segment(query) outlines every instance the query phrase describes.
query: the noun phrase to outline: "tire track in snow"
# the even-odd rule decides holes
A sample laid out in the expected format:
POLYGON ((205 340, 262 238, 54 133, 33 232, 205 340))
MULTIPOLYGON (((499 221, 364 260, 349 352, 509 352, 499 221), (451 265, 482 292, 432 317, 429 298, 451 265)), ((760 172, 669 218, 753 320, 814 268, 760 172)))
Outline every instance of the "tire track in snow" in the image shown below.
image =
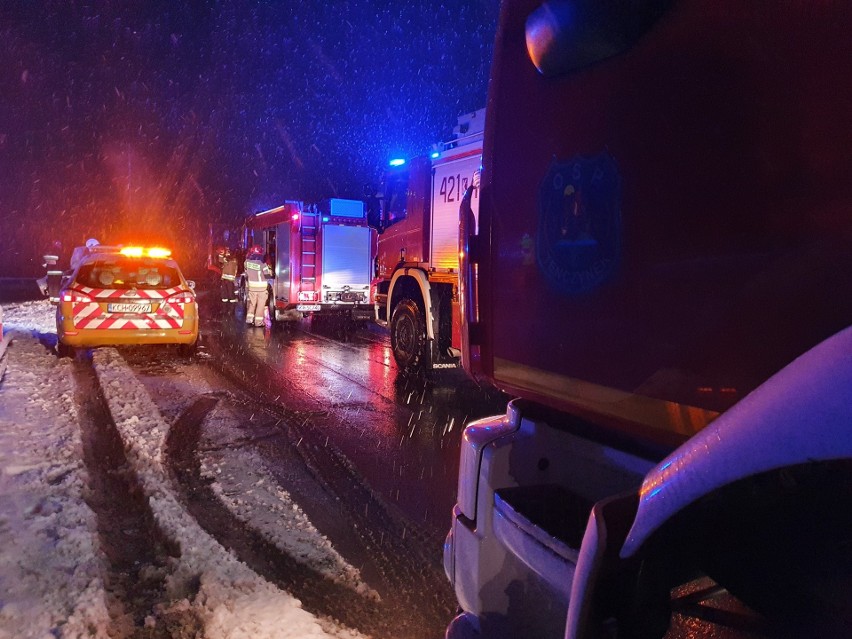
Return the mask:
MULTIPOLYGON (((109 600, 112 625, 110 636, 126 637, 165 638, 172 636, 168 624, 145 628, 145 621, 158 604, 163 603, 164 581, 170 570, 169 562, 180 555, 180 548, 165 535, 156 522, 139 481, 128 462, 120 435, 113 421, 90 360, 79 355, 72 366, 76 398, 79 409, 84 462, 89 476, 89 489, 85 496, 86 502, 96 515, 99 540, 109 568, 104 580, 109 600)), ((185 619, 180 622, 182 626, 195 624, 185 619)))
POLYGON ((333 581, 312 567, 297 561, 231 513, 209 486, 209 481, 202 477, 197 451, 204 419, 214 408, 219 400, 209 396, 196 399, 181 415, 170 430, 165 447, 168 466, 180 488, 182 501, 187 510, 209 534, 251 568, 266 579, 299 598, 305 609, 315 614, 330 617, 375 637, 400 637, 398 629, 381 603, 360 596, 347 586, 333 581))
POLYGON ((155 518, 166 534, 180 545, 181 554, 166 582, 168 600, 158 611, 150 624, 169 623, 172 614, 192 615, 199 621, 200 630, 177 628, 174 637, 206 637, 213 639, 250 636, 254 639, 275 639, 286 637, 357 639, 363 635, 343 626, 334 618, 319 618, 305 610, 301 602, 257 573, 204 529, 185 507, 167 465, 165 446, 170 427, 143 384, 116 350, 105 348, 94 352, 95 369, 114 422, 123 442, 127 458, 137 475, 155 518))

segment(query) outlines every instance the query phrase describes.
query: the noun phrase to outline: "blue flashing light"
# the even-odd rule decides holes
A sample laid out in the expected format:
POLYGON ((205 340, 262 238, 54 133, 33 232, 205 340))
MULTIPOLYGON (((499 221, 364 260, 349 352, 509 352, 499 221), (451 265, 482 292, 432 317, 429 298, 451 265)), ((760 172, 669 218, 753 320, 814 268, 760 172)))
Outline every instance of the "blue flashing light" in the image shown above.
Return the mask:
POLYGON ((329 216, 323 216, 322 218, 322 222, 329 222, 330 218, 329 216))
POLYGON ((404 165, 406 161, 404 158, 395 158, 390 160, 389 165, 393 167, 396 167, 404 165))
POLYGON ((430 156, 431 159, 437 159, 440 155, 441 154, 437 151, 433 151, 430 156))

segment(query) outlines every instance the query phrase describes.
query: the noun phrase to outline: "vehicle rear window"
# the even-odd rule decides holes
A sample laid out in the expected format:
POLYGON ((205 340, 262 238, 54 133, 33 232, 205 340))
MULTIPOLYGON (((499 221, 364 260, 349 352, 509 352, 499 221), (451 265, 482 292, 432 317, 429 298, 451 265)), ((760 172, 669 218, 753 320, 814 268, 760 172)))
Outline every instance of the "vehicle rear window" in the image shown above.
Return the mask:
POLYGON ((181 281, 180 274, 175 266, 160 260, 143 258, 131 259, 117 257, 98 260, 81 266, 76 278, 76 284, 93 288, 123 288, 156 289, 167 288, 179 285, 181 281))

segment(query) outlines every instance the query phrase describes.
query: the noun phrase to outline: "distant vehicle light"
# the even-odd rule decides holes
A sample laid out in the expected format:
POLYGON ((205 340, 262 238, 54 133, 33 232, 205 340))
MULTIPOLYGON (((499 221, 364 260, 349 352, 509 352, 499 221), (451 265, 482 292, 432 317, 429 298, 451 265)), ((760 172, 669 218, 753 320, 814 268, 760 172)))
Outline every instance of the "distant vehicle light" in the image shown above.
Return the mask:
POLYGON ((403 158, 395 158, 390 160, 389 165, 393 167, 403 166, 406 162, 407 161, 403 158))
POLYGON ((295 213, 291 215, 293 221, 297 221, 299 218, 299 214, 297 213, 295 213))

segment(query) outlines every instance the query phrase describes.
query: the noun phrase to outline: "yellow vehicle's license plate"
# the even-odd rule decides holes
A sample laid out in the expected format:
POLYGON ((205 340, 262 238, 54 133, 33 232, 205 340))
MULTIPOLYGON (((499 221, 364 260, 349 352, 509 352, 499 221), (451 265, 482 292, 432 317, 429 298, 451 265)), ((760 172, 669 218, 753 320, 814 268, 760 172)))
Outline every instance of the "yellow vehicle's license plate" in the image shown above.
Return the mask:
POLYGON ((152 303, 110 303, 107 308, 108 312, 113 313, 134 313, 138 314, 143 313, 148 313, 152 312, 152 303))

